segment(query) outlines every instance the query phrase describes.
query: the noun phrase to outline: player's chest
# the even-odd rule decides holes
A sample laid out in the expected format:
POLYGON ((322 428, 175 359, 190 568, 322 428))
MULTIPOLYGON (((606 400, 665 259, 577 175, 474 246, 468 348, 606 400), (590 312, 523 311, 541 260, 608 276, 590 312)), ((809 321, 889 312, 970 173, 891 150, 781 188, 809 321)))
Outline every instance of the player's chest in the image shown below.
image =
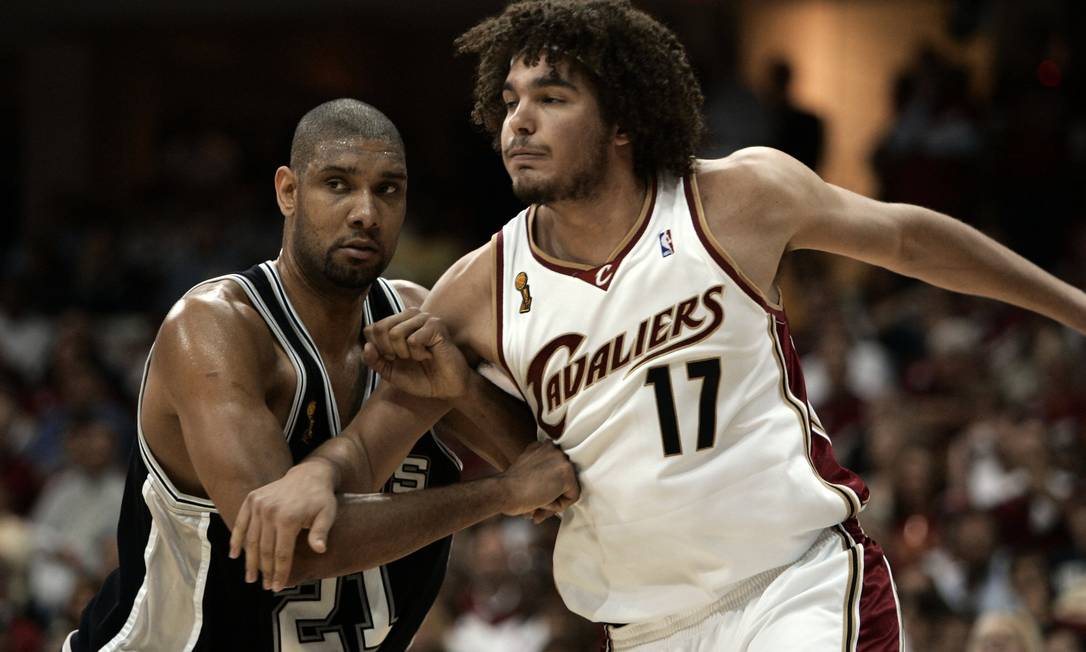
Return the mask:
POLYGON ((335 434, 337 420, 340 428, 347 425, 359 410, 370 389, 372 375, 362 360, 361 345, 336 359, 305 357, 294 351, 278 350, 267 396, 268 405, 284 427, 289 427, 292 422, 304 422, 311 439, 316 433, 323 439, 335 434))

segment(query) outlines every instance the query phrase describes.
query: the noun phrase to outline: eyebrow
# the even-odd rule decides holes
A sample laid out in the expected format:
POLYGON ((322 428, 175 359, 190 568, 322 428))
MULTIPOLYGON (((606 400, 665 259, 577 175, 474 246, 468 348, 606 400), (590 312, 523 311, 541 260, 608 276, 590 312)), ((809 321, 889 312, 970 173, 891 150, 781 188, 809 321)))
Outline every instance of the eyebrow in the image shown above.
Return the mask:
MULTIPOLYGON (((571 90, 578 91, 578 87, 568 80, 555 73, 550 74, 534 78, 530 83, 529 86, 536 89, 551 87, 558 87, 567 88, 571 90)), ((503 86, 503 90, 515 91, 510 82, 506 81, 503 86)))
MULTIPOLYGON (((326 165, 319 170, 317 174, 324 174, 335 173, 350 176, 360 175, 361 171, 357 167, 353 166, 326 165)), ((397 180, 405 180, 407 176, 406 172, 399 170, 386 170, 379 175, 383 178, 397 180)))

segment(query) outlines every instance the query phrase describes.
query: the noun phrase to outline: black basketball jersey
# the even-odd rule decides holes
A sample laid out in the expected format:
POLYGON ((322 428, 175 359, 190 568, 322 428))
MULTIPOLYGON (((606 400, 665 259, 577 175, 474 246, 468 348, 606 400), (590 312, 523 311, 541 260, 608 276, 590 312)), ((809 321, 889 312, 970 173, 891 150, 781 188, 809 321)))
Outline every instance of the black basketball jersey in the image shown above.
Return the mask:
MULTIPOLYGON (((436 597, 445 573, 452 537, 437 541, 401 559, 366 572, 312 582, 274 593, 244 582, 244 560, 228 558, 230 533, 211 500, 181 493, 168 478, 148 448, 137 413, 138 447, 131 458, 117 534, 120 564, 83 612, 80 626, 65 645, 75 652, 94 650, 265 650, 309 652, 332 650, 398 652, 406 649, 436 597)), ((232 280, 242 288, 295 368, 297 383, 290 413, 283 430, 295 464, 343 428, 330 381, 316 346, 287 296, 275 265, 267 261, 244 272, 206 281, 232 280)), ((422 436, 383 490, 396 493, 449 484, 459 480, 460 462, 431 431, 422 436)), ((365 305, 364 323, 371 323, 404 309, 399 297, 388 281, 379 278, 371 287, 365 305)), ((367 398, 380 380, 368 370, 367 398)), ((144 371, 144 386, 152 352, 144 371)))

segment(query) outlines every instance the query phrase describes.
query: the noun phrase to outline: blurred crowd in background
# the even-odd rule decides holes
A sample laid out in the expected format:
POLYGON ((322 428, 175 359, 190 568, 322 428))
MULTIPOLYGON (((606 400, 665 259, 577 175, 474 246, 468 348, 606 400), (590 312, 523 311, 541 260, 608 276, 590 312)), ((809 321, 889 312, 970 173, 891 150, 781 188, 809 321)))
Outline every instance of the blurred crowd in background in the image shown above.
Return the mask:
MULTIPOLYGON (((166 309, 193 283, 276 256, 281 229, 270 183, 275 166, 286 160, 293 122, 312 104, 340 95, 356 95, 387 111, 405 132, 410 172, 409 217, 390 275, 430 284, 453 259, 482 242, 518 209, 496 157, 467 124, 469 67, 462 61, 448 63, 452 78, 420 92, 429 104, 404 108, 407 79, 380 95, 381 65, 356 83, 352 76, 381 58, 335 63, 333 72, 309 71, 324 85, 291 94, 278 109, 252 113, 229 95, 231 76, 206 81, 220 96, 176 108, 163 99, 150 126, 118 127, 127 106, 146 107, 146 78, 106 79, 119 50, 154 39, 181 41, 195 33, 216 33, 195 50, 205 53, 242 26, 227 31, 199 22, 140 36, 140 22, 108 34, 99 24, 55 28, 91 54, 87 81, 127 93, 99 95, 85 110, 84 159, 96 167, 77 185, 59 181, 45 203, 26 197, 23 182, 52 183, 48 174, 25 172, 29 142, 4 136, 14 149, 3 152, 8 218, 0 254, 0 652, 56 650, 116 560, 115 531, 126 465, 135 437, 134 414, 145 355, 166 309), (119 181, 95 164, 131 154, 142 162, 137 172, 119 181), (96 137, 99 117, 109 128, 96 137)), ((802 251, 790 259, 780 279, 813 404, 833 438, 837 459, 865 477, 873 495, 860 521, 891 559, 911 651, 1083 652, 1086 642, 1086 337, 1020 310, 931 288, 887 272, 802 251)), ((1040 15, 999 29, 985 92, 977 92, 972 70, 942 48, 918 43, 910 63, 884 84, 894 115, 868 153, 882 199, 922 204, 970 222, 1076 286, 1086 288, 1086 84, 1083 80, 1083 8, 1072 0, 1038 3, 1040 15)), ((601 630, 564 610, 550 576, 550 549, 558 524, 496 518, 458 535, 445 588, 412 648, 421 652, 576 652, 599 649, 601 630)), ((803 62, 766 60, 764 78, 755 85, 736 73, 736 61, 689 41, 690 53, 706 87, 707 155, 724 155, 741 145, 775 145, 819 170, 832 130, 848 130, 798 103, 789 89, 803 62)), ((959 39, 977 38, 1000 2, 954 2, 946 30, 959 39)), ((502 5, 482 2, 466 18, 426 32, 448 60, 453 33, 502 5)), ((0 59, 26 74, 34 45, 23 42, 0 50, 0 59)), ((29 121, 18 96, 0 98, 0 114, 16 127, 29 121)), ((708 3, 644 4, 653 13, 706 11, 708 3)), ((492 472, 485 464, 461 448, 468 478, 492 472)), ((735 3, 722 2, 713 15, 737 31, 735 3)), ((397 20, 384 45, 424 28, 397 20)), ((184 66, 159 49, 148 56, 184 66)), ((5 80, 28 84, 8 67, 5 80)), ((275 73, 253 69, 263 82, 275 73)))

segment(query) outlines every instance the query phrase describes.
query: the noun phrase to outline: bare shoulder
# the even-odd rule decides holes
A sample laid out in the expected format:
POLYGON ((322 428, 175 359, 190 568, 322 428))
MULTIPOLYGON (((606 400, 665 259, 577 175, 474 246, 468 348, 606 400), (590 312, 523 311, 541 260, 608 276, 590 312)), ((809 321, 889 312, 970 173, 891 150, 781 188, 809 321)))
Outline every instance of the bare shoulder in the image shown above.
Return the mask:
POLYGON ((400 279, 388 279, 388 282, 400 297, 405 307, 410 308, 419 308, 424 302, 430 291, 420 284, 411 281, 400 279))
POLYGON ((695 169, 698 189, 707 222, 715 235, 730 239, 742 239, 744 234, 757 241, 754 248, 772 251, 783 250, 796 231, 827 207, 835 198, 832 187, 806 166, 786 153, 767 147, 753 147, 740 150, 725 158, 716 160, 699 160, 695 169))
POLYGON ((707 227, 715 241, 713 246, 732 261, 759 290, 765 297, 776 297, 775 282, 781 258, 788 249, 793 235, 824 199, 821 195, 826 184, 811 170, 787 154, 768 147, 755 147, 740 150, 725 158, 714 160, 700 160, 696 163, 695 176, 701 211, 707 227))
POLYGON ((220 357, 224 362, 244 359, 259 366, 274 361, 274 345, 263 319, 252 306, 243 290, 233 281, 221 280, 202 285, 191 291, 175 303, 164 320, 155 341, 156 356, 171 366, 184 367, 186 362, 197 358, 220 357))
POLYGON ((752 202, 762 202, 774 204, 800 200, 806 195, 818 190, 821 180, 816 174, 799 161, 784 152, 768 147, 751 147, 739 150, 725 158, 712 160, 698 160, 696 168, 697 181, 703 200, 717 198, 721 195, 728 195, 752 202))

